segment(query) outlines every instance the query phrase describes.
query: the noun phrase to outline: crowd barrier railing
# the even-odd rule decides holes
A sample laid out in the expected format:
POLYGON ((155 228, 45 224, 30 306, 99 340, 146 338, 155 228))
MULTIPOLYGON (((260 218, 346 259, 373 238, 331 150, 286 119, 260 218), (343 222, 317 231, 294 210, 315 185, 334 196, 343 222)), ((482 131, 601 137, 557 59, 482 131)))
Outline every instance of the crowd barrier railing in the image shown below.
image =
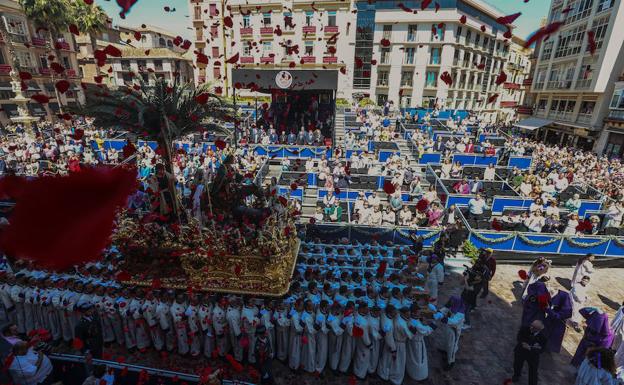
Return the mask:
POLYGON ((584 255, 591 253, 598 256, 617 257, 624 257, 624 237, 589 235, 571 235, 536 233, 518 232, 511 232, 471 229, 469 240, 478 248, 490 248, 494 250, 534 254, 542 254, 546 253, 584 255))
POLYGON ((332 149, 322 146, 276 145, 269 145, 249 144, 249 146, 256 155, 265 155, 271 158, 299 158, 303 159, 312 158, 320 158, 324 156, 326 159, 330 159, 333 153, 332 149))
POLYGON ((507 167, 511 168, 515 167, 521 170, 527 170, 531 168, 532 164, 532 157, 522 156, 510 156, 507 165, 507 167))
POLYGON ((322 224, 305 225, 305 234, 308 239, 316 237, 332 237, 333 239, 344 238, 351 240, 357 240, 363 242, 368 242, 374 240, 380 243, 388 241, 395 243, 410 244, 413 242, 410 237, 415 234, 423 237, 423 245, 430 248, 437 240, 442 229, 440 228, 416 228, 396 226, 376 226, 360 225, 340 223, 320 223, 322 224))

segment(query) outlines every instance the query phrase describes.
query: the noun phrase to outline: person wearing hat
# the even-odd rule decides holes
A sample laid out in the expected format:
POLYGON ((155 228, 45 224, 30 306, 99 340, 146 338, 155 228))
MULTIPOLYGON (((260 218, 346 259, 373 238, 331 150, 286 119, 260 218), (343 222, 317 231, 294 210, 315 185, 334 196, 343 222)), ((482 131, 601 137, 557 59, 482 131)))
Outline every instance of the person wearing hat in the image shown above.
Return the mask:
POLYGON ((337 371, 340 359, 343 340, 344 330, 341 326, 342 322, 342 307, 338 301, 335 300, 331 308, 331 314, 327 315, 326 322, 329 328, 328 341, 328 347, 329 351, 328 356, 329 366, 332 371, 337 371))
POLYGON ((396 341, 394 335, 395 325, 395 321, 397 313, 393 305, 387 305, 384 312, 381 317, 381 334, 383 337, 383 347, 381 356, 378 363, 377 372, 378 375, 382 380, 389 381, 393 367, 396 362, 398 350, 396 341))
POLYGON ((260 373, 261 384, 273 384, 272 368, 273 348, 267 334, 267 331, 264 325, 259 325, 255 330, 255 334, 254 339, 255 341, 253 349, 255 360, 254 360, 257 368, 260 373))
POLYGON ((353 366, 353 372, 356 377, 361 380, 364 380, 369 372, 369 368, 371 361, 371 357, 372 339, 370 331, 369 310, 367 303, 363 301, 359 303, 357 310, 354 314, 354 327, 353 325, 355 340, 355 350, 353 366))
POLYGON ((102 357, 103 347, 103 340, 101 323, 99 317, 96 312, 94 305, 89 302, 84 302, 79 309, 81 315, 80 319, 75 329, 75 337, 81 341, 82 341, 81 354, 90 355, 94 358, 98 359, 102 357))
POLYGON ((428 274, 426 282, 426 287, 429 293, 430 302, 436 305, 438 296, 438 287, 444 283, 444 266, 436 255, 432 255, 429 259, 429 263, 428 274))

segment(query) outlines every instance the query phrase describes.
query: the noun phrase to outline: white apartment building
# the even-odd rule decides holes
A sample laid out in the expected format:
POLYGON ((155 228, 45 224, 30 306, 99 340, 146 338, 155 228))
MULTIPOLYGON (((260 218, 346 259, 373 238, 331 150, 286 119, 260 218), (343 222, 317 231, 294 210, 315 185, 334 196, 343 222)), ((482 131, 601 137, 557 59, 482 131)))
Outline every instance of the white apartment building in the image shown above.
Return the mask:
POLYGON ((199 82, 216 80, 226 89, 233 87, 228 83, 233 68, 274 69, 298 70, 302 69, 339 70, 337 97, 349 100, 360 97, 368 97, 379 103, 389 100, 405 108, 444 106, 455 109, 475 109, 490 112, 493 120, 505 118, 497 115, 503 102, 505 117, 515 116, 515 107, 523 102, 519 91, 527 74, 518 77, 508 73, 507 84, 518 83, 519 87, 494 84, 500 71, 513 72, 507 66, 511 50, 522 59, 515 61, 526 70, 529 52, 523 56, 524 50, 509 48, 518 41, 510 41, 503 36, 508 28, 495 20, 504 15, 482 0, 447 0, 432 2, 427 9, 421 11, 421 0, 333 1, 288 0, 284 1, 229 0, 226 7, 220 0, 190 0, 191 13, 196 33, 195 47, 209 57, 208 66, 198 65, 197 78, 199 82), (239 63, 230 66, 223 60, 239 53, 239 63), (454 78, 450 86, 439 78, 446 71, 454 78), (224 18, 231 17, 233 28, 225 27, 224 18), (418 11, 414 13, 401 8, 398 4, 418 11), (436 12, 435 3, 441 7, 436 12), (460 22, 464 15, 467 22, 460 22))
POLYGON ((614 86, 614 91, 609 106, 609 112, 606 118, 605 117, 604 135, 606 139, 606 143, 603 154, 611 158, 624 158, 624 73, 623 71, 614 86))
POLYGON ((534 117, 539 118, 539 138, 549 143, 573 146, 600 153, 605 149, 609 135, 602 130, 604 120, 609 111, 609 103, 614 91, 614 84, 621 75, 624 62, 623 48, 624 36, 624 6, 620 0, 552 0, 548 23, 563 22, 563 26, 554 34, 540 44, 536 66, 533 78, 532 91, 535 96, 534 117), (590 31, 594 32, 595 52, 591 54, 590 31))

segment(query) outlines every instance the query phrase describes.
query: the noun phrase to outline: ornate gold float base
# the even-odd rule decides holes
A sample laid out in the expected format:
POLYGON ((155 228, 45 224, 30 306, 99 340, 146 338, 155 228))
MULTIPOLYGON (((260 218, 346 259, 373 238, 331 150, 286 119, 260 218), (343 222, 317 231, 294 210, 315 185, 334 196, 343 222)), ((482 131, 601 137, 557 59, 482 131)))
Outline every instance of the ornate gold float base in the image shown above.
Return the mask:
MULTIPOLYGON (((215 255, 207 257, 206 255, 192 252, 179 256, 185 273, 185 277, 168 278, 160 277, 160 287, 172 289, 191 289, 199 291, 226 293, 267 297, 277 297, 285 295, 289 291, 290 281, 295 267, 300 244, 300 240, 294 236, 283 240, 279 253, 266 257, 255 255, 215 255)), ((123 284, 149 287, 154 285, 152 281, 128 280, 123 284)))

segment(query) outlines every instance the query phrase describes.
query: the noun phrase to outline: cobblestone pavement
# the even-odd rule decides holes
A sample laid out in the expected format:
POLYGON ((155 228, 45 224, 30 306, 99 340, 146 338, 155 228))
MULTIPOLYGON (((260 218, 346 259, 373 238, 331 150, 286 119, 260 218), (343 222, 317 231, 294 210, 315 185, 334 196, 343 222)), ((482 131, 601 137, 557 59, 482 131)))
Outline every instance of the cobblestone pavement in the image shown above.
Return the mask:
MULTIPOLYGON (((449 373, 442 370, 442 355, 437 352, 433 338, 427 341, 430 368, 429 379, 419 383, 406 379, 403 384, 452 385, 503 385, 512 373, 513 348, 522 310, 519 300, 521 289, 521 283, 517 273, 523 266, 499 265, 491 285, 490 295, 485 299, 480 301, 472 316, 472 329, 462 334, 456 365, 449 373)), ((540 365, 540 385, 562 385, 574 383, 575 375, 573 368, 569 364, 582 335, 568 328, 561 354, 542 354, 540 365)), ((610 320, 624 298, 624 269, 609 268, 596 270, 592 277, 589 294, 591 306, 599 306, 609 313, 610 320)), ((276 383, 280 385, 352 384, 365 385, 388 384, 373 377, 361 382, 347 376, 334 376, 329 374, 323 379, 307 374, 293 375, 290 371, 281 367, 276 367, 276 383)), ((550 285, 569 290, 569 280, 573 272, 573 268, 552 268, 550 285)), ((460 275, 454 274, 447 278, 441 298, 445 300, 450 295, 460 293, 460 275)), ((528 375, 526 365, 520 384, 526 384, 528 375)))

